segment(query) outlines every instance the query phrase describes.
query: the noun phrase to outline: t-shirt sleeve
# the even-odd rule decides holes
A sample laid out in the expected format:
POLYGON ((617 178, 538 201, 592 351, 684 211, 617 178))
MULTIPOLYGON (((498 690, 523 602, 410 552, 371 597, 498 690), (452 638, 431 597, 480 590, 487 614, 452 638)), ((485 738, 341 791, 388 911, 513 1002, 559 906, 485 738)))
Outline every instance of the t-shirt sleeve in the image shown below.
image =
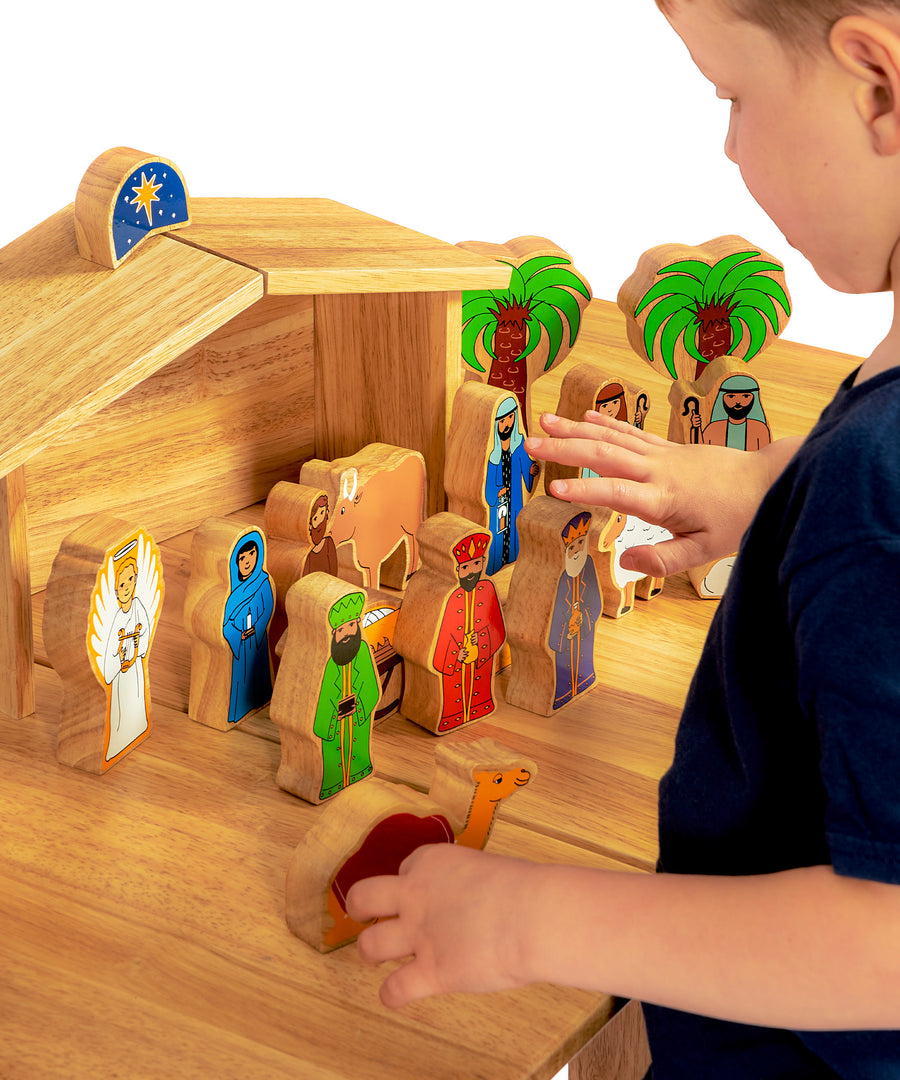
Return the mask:
POLYGON ((793 572, 788 590, 790 619, 796 645, 799 707, 816 721, 820 737, 821 773, 826 795, 825 832, 836 873, 900 885, 900 536, 890 533, 839 547, 808 561, 793 572))

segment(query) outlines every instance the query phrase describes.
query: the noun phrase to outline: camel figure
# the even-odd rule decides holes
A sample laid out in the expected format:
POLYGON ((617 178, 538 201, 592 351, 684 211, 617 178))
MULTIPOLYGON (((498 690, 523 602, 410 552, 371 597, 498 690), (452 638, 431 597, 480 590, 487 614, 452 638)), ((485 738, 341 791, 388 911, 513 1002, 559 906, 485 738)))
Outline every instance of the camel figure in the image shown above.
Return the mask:
POLYGON ((537 769, 533 762, 486 737, 469 743, 440 744, 435 753, 435 775, 428 795, 376 778, 341 793, 339 798, 321 808, 321 818, 295 849, 287 872, 285 917, 289 930, 323 953, 353 940, 365 926, 350 919, 345 910, 346 896, 354 882, 375 875, 396 874, 407 855, 423 844, 446 842, 481 849, 486 845, 500 804, 535 776, 537 769))

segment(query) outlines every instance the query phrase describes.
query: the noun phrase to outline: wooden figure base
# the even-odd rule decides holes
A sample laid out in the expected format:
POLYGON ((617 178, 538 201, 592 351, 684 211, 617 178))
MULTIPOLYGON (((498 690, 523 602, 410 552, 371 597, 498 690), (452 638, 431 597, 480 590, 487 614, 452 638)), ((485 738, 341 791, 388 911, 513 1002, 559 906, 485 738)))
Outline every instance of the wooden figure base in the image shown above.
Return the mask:
POLYGON ((361 622, 366 600, 365 592, 329 575, 317 572, 300 579, 289 591, 286 600, 289 631, 269 714, 281 733, 281 759, 276 778, 279 787, 315 805, 370 777, 374 767, 371 744, 373 718, 382 693, 370 646, 363 635, 361 622))
POLYGON ((163 598, 162 563, 157 547, 146 533, 113 516, 97 516, 65 538, 54 561, 46 591, 43 631, 48 657, 63 683, 63 699, 57 743, 57 759, 62 763, 100 775, 141 743, 150 734, 150 691, 146 666, 163 598))
POLYGON ((486 845, 501 803, 532 780, 538 771, 531 760, 486 738, 465 744, 440 743, 435 754, 435 774, 428 796, 407 787, 375 779, 322 808, 320 819, 294 851, 286 874, 285 917, 290 931, 323 953, 353 940, 363 927, 345 913, 346 896, 354 882, 370 876, 397 873, 404 858, 425 843, 456 843, 479 849, 486 845))

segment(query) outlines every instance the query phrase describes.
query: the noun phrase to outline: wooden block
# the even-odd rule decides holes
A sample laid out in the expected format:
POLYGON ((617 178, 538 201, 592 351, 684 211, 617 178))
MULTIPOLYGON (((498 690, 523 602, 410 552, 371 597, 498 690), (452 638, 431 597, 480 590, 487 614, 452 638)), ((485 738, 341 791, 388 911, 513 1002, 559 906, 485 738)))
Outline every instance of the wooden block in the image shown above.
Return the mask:
POLYGON ((696 380, 708 362, 724 355, 746 363, 767 347, 787 324, 791 309, 782 265, 777 259, 737 235, 717 237, 698 247, 667 243, 646 251, 640 258, 633 274, 623 283, 616 301, 626 318, 627 337, 633 349, 657 371, 672 379, 696 380))
POLYGON ((489 532, 473 529, 472 522, 447 512, 430 517, 419 529, 418 538, 423 565, 411 581, 396 623, 394 647, 405 660, 405 687, 401 708, 402 714, 435 734, 443 734, 489 715, 495 709, 494 690, 495 657, 506 639, 503 615, 493 582, 483 577, 491 538, 489 532))
POLYGON ((329 504, 327 492, 318 488, 282 481, 273 487, 265 502, 264 529, 267 539, 267 568, 274 582, 275 594, 275 608, 269 628, 269 639, 276 655, 274 659, 277 673, 277 645, 288 626, 284 600, 291 586, 308 573, 318 571, 337 575, 338 563, 334 541, 328 531, 329 504))
POLYGON ((654 577, 622 569, 620 562, 622 554, 631 547, 658 543, 671 538, 672 534, 664 528, 650 524, 632 515, 624 515, 604 507, 600 513, 600 522, 592 540, 592 553, 596 563, 603 601, 603 614, 618 619, 634 609, 635 597, 648 600, 660 594, 663 588, 665 578, 654 577))
POLYGON ((592 296, 590 287, 583 275, 576 271, 568 254, 548 239, 524 235, 502 245, 470 241, 457 245, 465 250, 491 258, 511 268, 507 289, 468 291, 463 292, 462 358, 468 367, 486 382, 515 395, 518 401, 526 434, 531 420, 531 397, 534 381, 566 358, 577 338, 583 313, 592 296))
POLYGON ((78 249, 83 258, 114 269, 152 233, 172 231, 190 224, 190 203, 184 178, 173 162, 126 147, 117 147, 103 153, 89 166, 79 186, 75 201, 75 232, 78 249))
MULTIPOLYGON (((609 372, 594 361, 584 361, 570 367, 562 381, 556 412, 559 416, 581 421, 588 410, 600 411, 642 429, 651 406, 649 391, 609 372)), ((581 475, 597 475, 590 472, 548 461, 545 466, 544 483, 546 489, 554 479, 577 479, 581 475)))
POLYGON ((425 516, 426 468, 422 453, 375 442, 351 457, 330 461, 313 460, 305 463, 300 470, 300 483, 326 490, 331 508, 327 530, 338 549, 339 573, 345 580, 378 589, 384 573, 385 584, 400 589, 420 564, 415 533, 425 516))
POLYGON ((65 538, 53 566, 46 592, 43 633, 48 656, 64 687, 57 746, 58 761, 100 775, 149 736, 151 704, 147 665, 162 606, 164 591, 161 556, 150 535, 114 517, 100 515, 65 538))
POLYGON ((286 601, 289 630, 270 710, 271 719, 281 731, 281 760, 276 779, 282 788, 313 804, 320 803, 371 775, 373 768, 371 745, 372 719, 382 694, 370 646, 362 634, 361 618, 366 602, 365 593, 330 575, 317 572, 302 578, 289 590, 286 601))
POLYGON ((266 567, 266 540, 260 529, 232 519, 213 518, 203 523, 194 533, 191 548, 191 575, 184 603, 184 626, 191 640, 191 676, 188 712, 192 719, 219 730, 227 730, 268 703, 272 694, 272 671, 268 632, 275 604, 274 583, 266 567))
POLYGON ((506 695, 508 703, 548 717, 594 685, 594 636, 603 606, 596 572, 588 541, 593 518, 591 512, 547 496, 536 496, 520 515, 521 550, 511 579, 506 618, 513 663, 506 695))
POLYGON ((0 478, 0 579, 2 583, 4 600, 0 614, 0 694, 0 713, 20 719, 34 712, 34 686, 33 665, 34 659, 30 575, 27 542, 27 512, 24 468, 20 467, 7 476, 0 478))
POLYGON ((524 448, 524 433, 517 399, 507 391, 471 380, 460 388, 454 399, 447 450, 447 469, 445 479, 449 512, 462 517, 490 531, 492 540, 486 571, 490 576, 516 559, 518 551, 517 517, 537 484, 540 466, 529 457, 524 448))
POLYGON ((293 853, 287 872, 285 914, 290 931, 323 953, 354 939, 363 926, 346 915, 346 894, 356 881, 379 874, 396 874, 404 858, 422 844, 445 842, 481 849, 486 845, 501 803, 532 780, 538 771, 532 761, 486 738, 466 743, 442 743, 436 749, 434 778, 428 795, 377 779, 352 790, 324 808, 317 823, 309 830, 293 853))

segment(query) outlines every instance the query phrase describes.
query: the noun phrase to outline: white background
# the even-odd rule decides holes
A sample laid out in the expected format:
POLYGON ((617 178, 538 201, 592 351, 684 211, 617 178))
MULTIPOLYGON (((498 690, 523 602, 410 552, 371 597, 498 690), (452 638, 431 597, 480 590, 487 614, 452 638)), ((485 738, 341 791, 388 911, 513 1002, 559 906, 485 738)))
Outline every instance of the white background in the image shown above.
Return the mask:
POLYGON ((598 296, 612 300, 642 251, 663 242, 700 243, 719 234, 736 232, 785 261, 795 312, 784 337, 863 355, 888 331, 888 297, 847 297, 830 291, 783 239, 743 188, 738 170, 722 154, 728 109, 696 70, 652 0, 460 0, 443 5, 410 0, 293 2, 129 4, 95 0, 87 5, 12 4, 0 40, 0 87, 3 104, 0 246, 70 202, 90 161, 105 149, 122 144, 175 161, 195 196, 326 196, 453 243, 468 239, 502 242, 521 234, 544 235, 570 252, 598 296))

